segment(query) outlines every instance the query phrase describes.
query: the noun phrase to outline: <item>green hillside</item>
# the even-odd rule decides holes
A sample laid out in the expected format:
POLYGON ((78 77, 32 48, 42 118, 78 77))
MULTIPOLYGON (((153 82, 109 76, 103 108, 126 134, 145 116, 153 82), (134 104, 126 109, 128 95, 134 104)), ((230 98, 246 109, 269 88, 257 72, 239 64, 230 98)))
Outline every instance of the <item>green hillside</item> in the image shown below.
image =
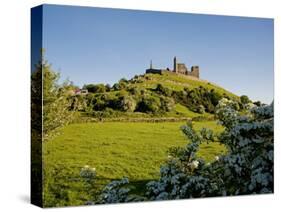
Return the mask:
POLYGON ((166 71, 162 74, 146 74, 136 77, 134 77, 141 80, 137 81, 134 81, 133 77, 132 82, 137 82, 131 85, 132 87, 137 86, 145 88, 155 88, 157 84, 161 83, 162 84, 167 87, 173 90, 179 91, 184 89, 185 88, 191 88, 189 89, 195 88, 201 86, 205 88, 210 90, 213 89, 220 93, 221 95, 225 94, 233 98, 238 100, 240 98, 239 97, 232 93, 219 86, 205 80, 199 79, 191 76, 181 75, 183 74, 178 74, 168 71, 166 71))
POLYGON ((81 111, 82 117, 107 118, 115 119, 118 118, 146 118, 159 117, 163 118, 167 117, 180 118, 193 118, 198 117, 211 118, 217 104, 221 98, 228 98, 240 103, 240 98, 234 94, 210 82, 193 77, 166 71, 161 74, 149 74, 137 75, 130 80, 122 79, 111 87, 100 84, 95 85, 93 84, 85 85, 84 88, 88 89, 89 93, 81 99, 86 100, 83 103, 84 107, 81 111))

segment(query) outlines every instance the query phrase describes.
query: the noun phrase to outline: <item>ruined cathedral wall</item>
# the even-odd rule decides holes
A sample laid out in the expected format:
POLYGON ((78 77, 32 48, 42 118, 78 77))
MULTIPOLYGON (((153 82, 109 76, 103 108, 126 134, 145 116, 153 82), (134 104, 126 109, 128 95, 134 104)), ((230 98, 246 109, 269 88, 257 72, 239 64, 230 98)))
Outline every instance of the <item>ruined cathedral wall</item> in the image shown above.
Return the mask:
POLYGON ((187 69, 185 65, 186 64, 178 64, 178 68, 177 72, 179 73, 186 74, 188 70, 187 69))
POLYGON ((199 67, 197 66, 192 66, 190 74, 192 76, 199 78, 199 67))

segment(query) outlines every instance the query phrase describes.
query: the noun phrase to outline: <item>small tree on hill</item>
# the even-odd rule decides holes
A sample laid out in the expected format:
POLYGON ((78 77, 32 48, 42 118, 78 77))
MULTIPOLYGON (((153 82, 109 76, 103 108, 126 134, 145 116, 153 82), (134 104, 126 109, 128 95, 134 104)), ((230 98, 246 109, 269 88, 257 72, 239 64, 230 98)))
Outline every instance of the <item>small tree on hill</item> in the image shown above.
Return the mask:
POLYGON ((251 101, 248 96, 244 95, 243 94, 240 98, 241 103, 245 105, 251 102, 251 101))
MULTIPOLYGON (((31 80, 33 96, 37 93, 38 95, 42 91, 37 89, 42 89, 43 107, 43 139, 45 140, 52 136, 57 129, 71 122, 74 116, 75 109, 72 111, 70 110, 71 104, 69 97, 69 93, 70 83, 66 81, 63 85, 59 85, 58 81, 60 76, 59 74, 52 70, 51 66, 44 58, 43 52, 42 54, 42 58, 36 66, 36 68, 32 74, 32 82, 31 80)), ((39 101, 38 104, 42 104, 39 101)))
POLYGON ((87 84, 89 85, 85 85, 82 87, 88 90, 88 92, 93 93, 102 93, 106 92, 107 89, 105 85, 103 84, 87 84))

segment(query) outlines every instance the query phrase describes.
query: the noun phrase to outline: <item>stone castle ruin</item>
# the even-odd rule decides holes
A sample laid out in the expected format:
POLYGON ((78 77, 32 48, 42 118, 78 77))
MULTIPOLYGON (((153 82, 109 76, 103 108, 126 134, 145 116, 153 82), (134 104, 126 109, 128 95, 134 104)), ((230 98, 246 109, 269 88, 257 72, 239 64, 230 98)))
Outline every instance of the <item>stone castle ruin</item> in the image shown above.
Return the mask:
POLYGON ((174 57, 173 64, 173 70, 168 69, 170 68, 162 69, 157 69, 153 68, 152 61, 151 61, 149 69, 146 69, 146 73, 159 74, 161 74, 166 71, 170 71, 179 74, 181 74, 194 77, 199 78, 199 66, 192 66, 190 72, 184 63, 178 63, 177 59, 178 58, 174 57))

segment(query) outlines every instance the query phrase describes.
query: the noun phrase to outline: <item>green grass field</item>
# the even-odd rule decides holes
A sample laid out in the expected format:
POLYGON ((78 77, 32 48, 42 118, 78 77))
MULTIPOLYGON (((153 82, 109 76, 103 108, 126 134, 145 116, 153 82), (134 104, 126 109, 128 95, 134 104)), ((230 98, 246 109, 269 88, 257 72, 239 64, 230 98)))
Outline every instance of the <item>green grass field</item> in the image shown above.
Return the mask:
MULTIPOLYGON (((183 146, 188 142, 179 128, 185 123, 179 122, 147 123, 113 122, 107 122, 105 123, 92 123, 74 124, 67 126, 62 130, 61 134, 54 139, 43 144, 44 185, 44 203, 45 207, 52 206, 77 205, 82 204, 91 199, 101 190, 103 186, 112 180, 119 179, 125 176, 129 178, 133 185, 141 192, 146 182, 155 179, 159 176, 159 170, 160 166, 167 158, 167 151, 170 147, 183 146), (79 175, 81 168, 86 165, 96 168, 97 176, 96 187, 90 190, 79 175)), ((215 156, 221 154, 225 151, 224 147, 217 143, 202 145, 199 154, 208 161, 213 160, 215 156)), ((222 129, 214 122, 196 122, 194 125, 196 129, 207 127, 217 131, 222 129)))

